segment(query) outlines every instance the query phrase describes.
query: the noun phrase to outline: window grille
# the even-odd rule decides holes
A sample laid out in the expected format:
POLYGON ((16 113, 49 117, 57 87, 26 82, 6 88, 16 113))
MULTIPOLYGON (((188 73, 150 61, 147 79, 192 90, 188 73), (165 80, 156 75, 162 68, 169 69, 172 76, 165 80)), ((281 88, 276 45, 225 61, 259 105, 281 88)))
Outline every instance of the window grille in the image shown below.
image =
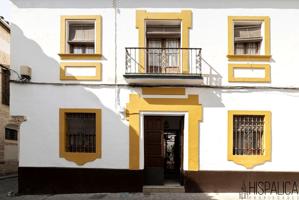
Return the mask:
POLYGON ((18 131, 13 129, 7 128, 5 128, 5 139, 8 140, 13 140, 17 141, 18 139, 18 131))
POLYGON ((94 113, 66 113, 66 151, 69 152, 82 152, 91 153, 96 152, 96 114, 94 113))
POLYGON ((233 155, 263 155, 264 153, 263 139, 264 131, 264 116, 256 115, 234 115, 233 120, 233 155))

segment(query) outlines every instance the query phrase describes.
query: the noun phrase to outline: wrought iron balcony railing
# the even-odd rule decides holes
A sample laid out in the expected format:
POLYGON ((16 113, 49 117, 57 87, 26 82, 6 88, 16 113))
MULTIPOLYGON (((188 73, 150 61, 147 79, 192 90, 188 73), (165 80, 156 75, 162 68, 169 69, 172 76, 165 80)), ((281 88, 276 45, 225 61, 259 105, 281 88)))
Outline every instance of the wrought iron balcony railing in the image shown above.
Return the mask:
POLYGON ((201 48, 153 48, 135 47, 126 48, 126 74, 139 74, 162 75, 190 75, 197 76, 201 77, 202 73, 202 63, 201 48))

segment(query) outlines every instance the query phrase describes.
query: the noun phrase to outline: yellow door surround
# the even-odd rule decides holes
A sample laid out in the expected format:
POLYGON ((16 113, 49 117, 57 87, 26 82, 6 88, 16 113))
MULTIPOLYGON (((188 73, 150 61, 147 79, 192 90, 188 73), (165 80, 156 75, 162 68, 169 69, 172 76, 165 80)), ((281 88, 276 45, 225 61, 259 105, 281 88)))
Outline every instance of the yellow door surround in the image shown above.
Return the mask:
POLYGON ((173 98, 143 98, 137 94, 130 94, 130 98, 126 108, 126 115, 129 122, 129 169, 134 170, 139 170, 140 168, 139 164, 140 158, 139 145, 140 147, 140 112, 184 112, 188 113, 188 133, 188 171, 199 171, 199 123, 202 119, 202 107, 200 103, 199 105, 198 95, 188 95, 188 97, 184 99, 173 98))
MULTIPOLYGON (((146 47, 146 36, 145 38, 146 30, 145 31, 146 26, 145 21, 148 20, 180 20, 181 22, 182 31, 181 34, 182 48, 189 48, 189 29, 192 28, 192 11, 190 10, 184 10, 180 12, 148 12, 144 10, 137 10, 136 13, 136 28, 138 29, 139 33, 139 47, 146 47)), ((184 73, 188 73, 189 71, 189 63, 188 61, 189 55, 188 51, 183 51, 182 54, 182 72, 184 73)), ((145 71, 144 67, 142 66, 145 66, 145 55, 143 50, 140 50, 139 53, 139 73, 144 73, 145 71)))
POLYGON ((186 88, 172 88, 168 87, 170 88, 164 87, 143 87, 142 90, 142 94, 145 95, 184 95, 186 94, 185 89, 186 88))

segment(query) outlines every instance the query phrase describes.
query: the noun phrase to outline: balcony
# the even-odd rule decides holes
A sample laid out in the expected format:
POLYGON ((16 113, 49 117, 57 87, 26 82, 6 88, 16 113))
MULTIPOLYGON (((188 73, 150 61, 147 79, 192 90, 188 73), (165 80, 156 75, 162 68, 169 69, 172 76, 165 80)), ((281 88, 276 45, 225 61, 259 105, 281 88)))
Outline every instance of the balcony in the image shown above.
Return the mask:
POLYGON ((135 47, 126 48, 126 69, 124 77, 129 84, 134 85, 203 85, 202 69, 202 65, 201 48, 153 48, 135 47))

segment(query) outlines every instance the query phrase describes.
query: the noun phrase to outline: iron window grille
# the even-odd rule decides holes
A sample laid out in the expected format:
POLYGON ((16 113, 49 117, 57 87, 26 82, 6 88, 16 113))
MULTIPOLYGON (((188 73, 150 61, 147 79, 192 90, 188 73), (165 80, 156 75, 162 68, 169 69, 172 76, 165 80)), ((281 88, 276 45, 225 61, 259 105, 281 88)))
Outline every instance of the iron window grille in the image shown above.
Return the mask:
POLYGON ((66 113, 66 147, 66 152, 78 152, 95 153, 96 151, 96 114, 94 113, 66 113))
POLYGON ((264 133, 264 116, 256 115, 234 115, 233 120, 233 155, 263 155, 264 153, 264 147, 263 143, 264 133))
POLYGON ((18 139, 18 131, 13 129, 7 128, 5 128, 5 140, 13 140, 17 141, 18 139))

